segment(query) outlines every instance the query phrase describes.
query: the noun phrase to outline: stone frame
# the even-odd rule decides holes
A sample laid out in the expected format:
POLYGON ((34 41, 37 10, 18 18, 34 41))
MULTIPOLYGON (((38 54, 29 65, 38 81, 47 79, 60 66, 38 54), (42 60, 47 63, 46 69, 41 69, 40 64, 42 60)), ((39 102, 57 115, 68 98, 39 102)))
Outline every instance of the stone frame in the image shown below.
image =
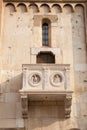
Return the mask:
POLYGON ((37 72, 38 73, 33 72, 29 77, 28 81, 29 79, 28 83, 33 87, 37 87, 37 84, 38 86, 41 82, 41 74, 37 72), (31 79, 34 75, 35 75, 39 76, 39 80, 40 78, 39 82, 38 82, 34 84, 31 79))
POLYGON ((63 72, 62 74, 60 71, 56 71, 58 72, 55 72, 51 75, 50 80, 51 84, 55 87, 59 87, 62 83, 63 84, 65 79, 64 78, 63 72), (53 82, 53 77, 56 75, 58 74, 62 80, 61 82, 57 83, 53 82))
POLYGON ((48 48, 45 47, 41 48, 31 48, 30 52, 31 54, 31 64, 36 64, 36 60, 37 56, 40 52, 50 52, 54 54, 55 56, 55 64, 62 64, 62 53, 60 49, 61 48, 48 48))

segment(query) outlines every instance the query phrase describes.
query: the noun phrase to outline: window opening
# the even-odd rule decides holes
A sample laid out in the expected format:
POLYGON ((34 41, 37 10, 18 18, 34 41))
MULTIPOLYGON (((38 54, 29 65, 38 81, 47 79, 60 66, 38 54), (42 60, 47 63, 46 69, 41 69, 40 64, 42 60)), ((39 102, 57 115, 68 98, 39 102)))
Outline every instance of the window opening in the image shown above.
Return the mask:
POLYGON ((37 63, 53 63, 54 65, 55 61, 55 55, 53 53, 49 52, 40 52, 37 56, 37 63))
POLYGON ((49 27, 47 23, 43 23, 42 28, 42 45, 44 46, 48 46, 49 44, 49 27))

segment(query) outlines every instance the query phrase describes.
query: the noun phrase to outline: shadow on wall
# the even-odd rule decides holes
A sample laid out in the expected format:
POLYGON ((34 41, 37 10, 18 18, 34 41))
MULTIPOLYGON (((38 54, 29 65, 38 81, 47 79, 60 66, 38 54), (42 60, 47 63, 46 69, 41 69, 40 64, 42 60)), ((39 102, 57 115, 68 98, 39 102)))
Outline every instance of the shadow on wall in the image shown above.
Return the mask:
POLYGON ((12 78, 7 80, 4 82, 0 84, 0 93, 14 92, 19 92, 19 91, 22 87, 22 74, 20 74, 12 78))
MULTIPOLYGON (((45 130, 81 130, 77 128, 70 128, 72 127, 72 123, 69 121, 72 119, 66 119, 57 117, 56 118, 54 114, 54 117, 53 118, 50 114, 50 116, 47 114, 46 118, 45 115, 43 117, 39 117, 35 118, 37 117, 31 118, 31 116, 28 120, 28 126, 30 130, 42 129, 45 130)), ((51 108, 49 105, 50 109, 48 113, 50 112, 51 114, 52 112, 51 108)), ((54 108, 54 112, 55 114, 55 109, 54 108)), ((46 111, 45 108, 44 111, 46 111)), ((43 107, 42 108, 43 110, 43 107)), ((61 115, 61 112, 60 113, 61 115)))
MULTIPOLYGON (((64 114, 64 106, 60 103, 55 101, 55 102, 46 101, 42 101, 41 103, 41 101, 35 102, 36 101, 33 101, 29 102, 29 109, 28 124, 27 124, 29 129, 31 130, 35 130, 37 128, 43 128, 43 130, 47 130, 48 127, 53 130, 57 128, 58 129, 64 130, 65 125, 66 125, 66 129, 69 128, 70 124, 70 117, 69 119, 65 119, 64 114)), ((22 87, 22 73, 8 80, 7 81, 0 84, 1 93, 20 93, 19 92, 19 91, 22 87)), ((15 117, 16 118, 22 117, 20 101, 20 99, 16 99, 14 103, 15 103, 19 102, 19 106, 16 108, 14 108, 14 111, 12 113, 14 114, 15 109, 16 109, 16 113, 13 117, 12 115, 11 118, 15 117)), ((8 103, 12 101, 12 99, 8 99, 8 103)), ((14 105, 13 107, 9 106, 11 110, 12 109, 13 109, 14 105)), ((9 115, 5 116, 5 118, 9 117, 9 115)), ((70 129, 73 130, 80 130, 78 129, 70 129)), ((5 108, 4 110, 8 109, 9 108, 5 108)), ((14 96, 13 94, 11 95, 10 96, 14 96)), ((21 96, 19 94, 17 95, 21 96)), ((7 99, 7 94, 6 97, 7 99)), ((9 113, 10 115, 10 110, 9 113)))
POLYGON ((71 128, 73 129, 68 129, 71 130, 81 130, 77 128, 71 128))
MULTIPOLYGON (((17 119, 22 119, 22 113, 21 106, 20 97, 19 90, 21 89, 22 85, 22 75, 21 73, 12 78, 11 77, 4 82, 0 84, 0 120, 5 119, 5 120, 9 119, 13 119, 10 121, 17 119)), ((5 127, 9 128, 7 127, 9 126, 10 128, 11 126, 14 127, 14 125, 11 125, 8 123, 10 125, 6 126, 5 127)), ((4 73, 6 74, 8 73, 4 73)), ((4 75, 6 76, 8 75, 4 75)), ((4 129, 4 125, 3 127, 4 129)))
MULTIPOLYGON (((56 129, 60 130, 64 130, 64 125, 65 119, 63 118, 60 119, 56 117, 47 117, 43 116, 45 117, 42 117, 38 118, 40 117, 36 118, 29 118, 28 121, 28 126, 30 130, 40 129, 47 130, 48 130, 49 127, 49 130, 58 130, 56 129)), ((68 120, 65 121, 67 122, 66 125, 68 122, 68 120)))

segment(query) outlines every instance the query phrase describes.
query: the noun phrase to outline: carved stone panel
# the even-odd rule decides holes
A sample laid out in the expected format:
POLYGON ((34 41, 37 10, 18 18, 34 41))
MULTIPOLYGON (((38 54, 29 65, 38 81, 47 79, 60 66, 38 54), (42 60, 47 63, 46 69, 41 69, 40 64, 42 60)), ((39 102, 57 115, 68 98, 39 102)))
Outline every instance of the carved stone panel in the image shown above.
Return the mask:
POLYGON ((33 87, 37 86, 40 82, 41 81, 41 77, 38 73, 34 73, 30 75, 29 76, 28 82, 30 86, 31 85, 33 87))
POLYGON ((51 84, 55 87, 59 87, 60 85, 64 83, 64 76, 62 72, 57 72, 55 73, 54 73, 51 75, 50 80, 51 84))
POLYGON ((71 109, 72 99, 72 94, 66 94, 65 101, 65 118, 70 118, 71 109))
POLYGON ((30 64, 28 65, 23 65, 23 86, 21 90, 20 89, 21 98, 22 110, 23 118, 27 118, 28 116, 28 101, 45 101, 43 100, 51 101, 49 100, 56 101, 63 101, 65 108, 64 106, 65 114, 65 118, 69 118, 70 117, 72 100, 72 91, 70 89, 70 78, 69 80, 70 76, 69 77, 70 70, 70 66, 68 65, 60 65, 54 64, 56 65, 48 64, 30 64))
POLYGON ((47 91, 64 91, 69 89, 70 91, 69 78, 70 77, 69 74, 70 70, 69 69, 69 65, 61 65, 53 64, 55 65, 50 64, 46 65, 48 64, 35 64, 37 65, 31 64, 33 65, 24 65, 23 70, 23 85, 24 85, 22 89, 23 89, 27 91, 44 91, 42 90, 47 91), (68 72, 67 70, 68 68, 68 72))

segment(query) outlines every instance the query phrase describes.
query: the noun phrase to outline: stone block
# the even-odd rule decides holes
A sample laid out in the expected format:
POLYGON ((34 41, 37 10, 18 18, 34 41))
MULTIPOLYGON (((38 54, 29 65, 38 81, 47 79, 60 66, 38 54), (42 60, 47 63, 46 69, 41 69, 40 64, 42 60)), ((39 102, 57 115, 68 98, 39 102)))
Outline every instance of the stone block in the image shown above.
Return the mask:
POLYGON ((20 98, 19 93, 6 93, 4 94, 5 98, 5 102, 10 103, 8 102, 12 103, 15 103, 20 101, 20 98))
POLYGON ((14 118, 12 119, 16 118, 16 104, 14 103, 0 103, 0 119, 4 119, 9 118, 9 119, 14 118))

